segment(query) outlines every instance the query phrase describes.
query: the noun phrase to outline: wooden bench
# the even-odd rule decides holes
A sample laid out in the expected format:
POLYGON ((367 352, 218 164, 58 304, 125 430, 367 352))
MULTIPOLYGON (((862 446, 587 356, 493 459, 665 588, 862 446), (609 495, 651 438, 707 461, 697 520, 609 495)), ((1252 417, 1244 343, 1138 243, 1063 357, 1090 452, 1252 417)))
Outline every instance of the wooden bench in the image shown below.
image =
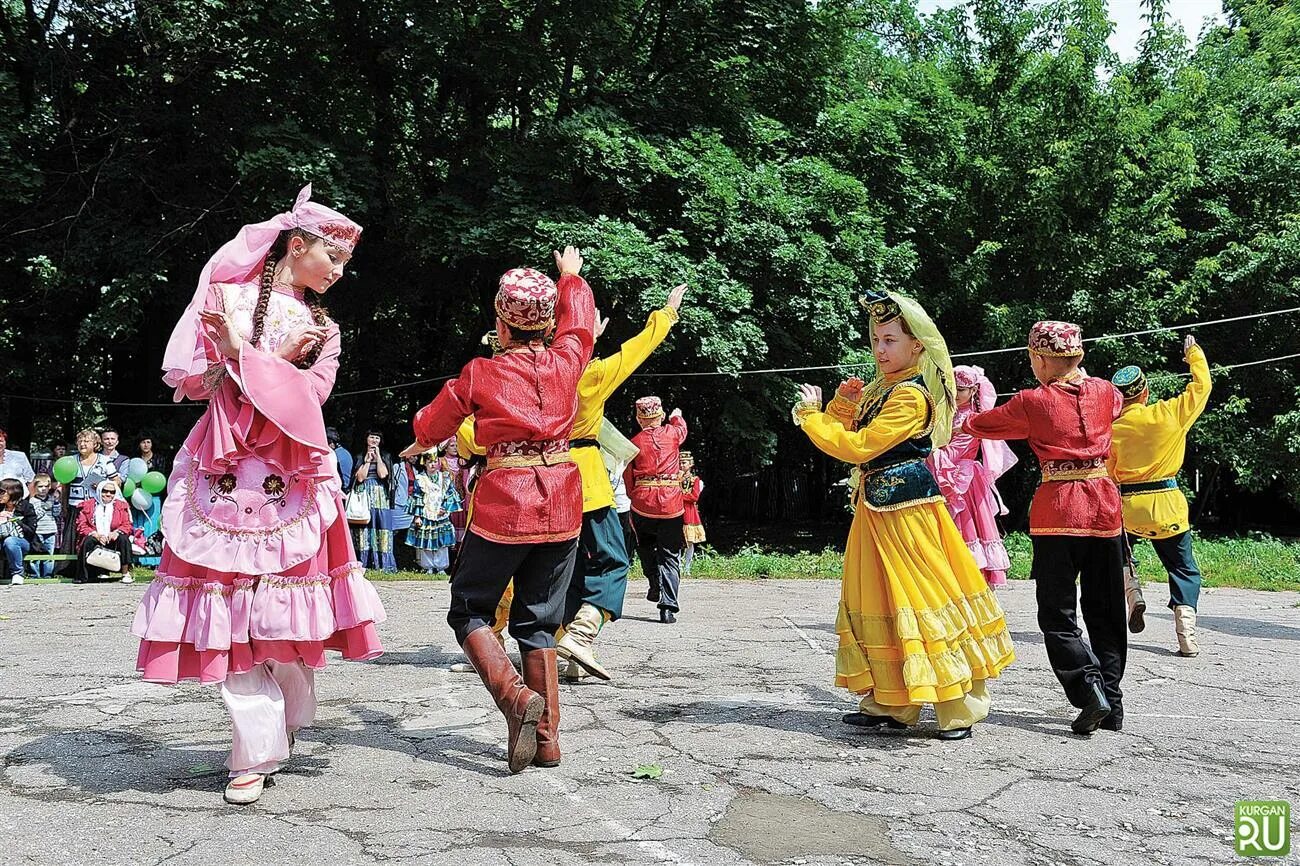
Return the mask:
POLYGON ((61 562, 78 560, 78 556, 74 554, 29 554, 24 556, 23 562, 46 561, 61 562))

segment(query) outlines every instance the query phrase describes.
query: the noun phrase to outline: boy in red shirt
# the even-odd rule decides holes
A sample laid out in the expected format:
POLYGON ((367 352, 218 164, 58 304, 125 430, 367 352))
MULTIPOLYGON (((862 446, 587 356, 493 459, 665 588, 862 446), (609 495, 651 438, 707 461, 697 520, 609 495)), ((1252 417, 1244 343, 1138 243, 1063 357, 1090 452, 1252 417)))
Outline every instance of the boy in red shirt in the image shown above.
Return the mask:
POLYGON ((1123 574, 1124 557, 1123 526, 1120 495, 1105 466, 1112 442, 1112 425, 1123 407, 1122 395, 1109 381, 1086 376, 1079 368, 1084 353, 1080 328, 1071 323, 1046 321, 1034 324, 1029 336, 1030 361, 1040 387, 1021 391, 1005 404, 968 418, 962 429, 969 434, 988 439, 1026 439, 1039 461, 1043 476, 1029 511, 1039 625, 1044 635, 1049 660, 1071 703, 1081 711, 1071 726, 1076 733, 1088 735, 1099 727, 1119 731, 1123 720, 1121 681, 1126 661, 1126 615, 1123 574), (1092 645, 1084 641, 1075 616, 1080 606, 1092 645), (1075 579, 1081 588, 1076 598, 1075 579))
POLYGON ((569 453, 569 437, 577 411, 577 383, 593 353, 595 309, 591 290, 579 274, 583 260, 572 246, 555 258, 561 274, 558 286, 538 271, 519 267, 502 276, 495 304, 502 353, 470 361, 413 420, 417 443, 402 454, 420 453, 456 433, 465 417, 474 416, 475 439, 487 451, 487 466, 474 491, 472 516, 454 571, 448 623, 508 723, 508 763, 513 774, 530 765, 555 766, 561 761, 558 740, 559 706, 555 641, 575 560, 582 517, 582 487, 578 468, 569 453), (508 627, 520 646, 524 673, 522 681, 491 629, 497 605, 513 575, 515 591, 508 627))
POLYGON ((683 522, 684 504, 681 483, 680 447, 687 435, 687 426, 679 409, 675 409, 665 425, 662 401, 659 397, 651 396, 636 400, 636 418, 642 429, 630 440, 640 451, 624 471, 625 486, 630 498, 640 561, 650 586, 647 599, 659 604, 661 623, 675 623, 679 606, 680 557, 684 544, 683 522))

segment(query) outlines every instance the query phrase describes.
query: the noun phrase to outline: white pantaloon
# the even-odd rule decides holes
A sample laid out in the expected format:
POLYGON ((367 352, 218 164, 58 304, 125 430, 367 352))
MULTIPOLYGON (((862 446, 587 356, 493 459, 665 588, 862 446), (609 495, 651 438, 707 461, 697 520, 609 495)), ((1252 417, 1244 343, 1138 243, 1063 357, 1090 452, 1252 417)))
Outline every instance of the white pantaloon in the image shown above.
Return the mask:
POLYGON ((233 740, 231 753, 226 763, 231 778, 248 773, 272 774, 289 755, 288 735, 313 722, 317 706, 314 690, 314 671, 298 661, 289 664, 267 660, 246 672, 229 674, 221 687, 221 695, 232 720, 233 740))

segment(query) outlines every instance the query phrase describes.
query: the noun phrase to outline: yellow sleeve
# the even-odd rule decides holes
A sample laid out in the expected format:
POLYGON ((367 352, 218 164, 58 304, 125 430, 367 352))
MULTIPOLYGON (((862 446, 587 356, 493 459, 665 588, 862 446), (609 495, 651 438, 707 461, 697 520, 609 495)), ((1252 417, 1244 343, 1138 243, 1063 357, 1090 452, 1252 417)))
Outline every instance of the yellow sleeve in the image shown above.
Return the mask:
POLYGON ((463 457, 474 455, 482 456, 486 455, 486 449, 478 444, 475 437, 474 416, 469 416, 463 420, 457 432, 458 453, 463 457))
POLYGON ((838 419, 826 413, 814 412, 803 416, 800 426, 818 448, 829 455, 847 463, 861 463, 872 459, 921 432, 926 427, 929 406, 922 392, 918 388, 900 387, 891 394, 879 414, 865 427, 855 432, 848 431, 838 419))
POLYGON ((595 369, 599 378, 597 397, 602 403, 610 398, 618 388, 649 356, 666 338, 671 328, 679 319, 675 310, 666 307, 652 312, 643 331, 622 344, 618 353, 592 362, 588 369, 588 375, 595 369))
POLYGON ((1203 411, 1208 403, 1212 385, 1209 366, 1203 349, 1198 345, 1193 345, 1187 354, 1186 360, 1190 369, 1192 380, 1182 394, 1168 401, 1179 426, 1185 430, 1190 428, 1203 411))
POLYGON ((826 413, 838 421, 847 428, 856 417, 858 404, 840 395, 837 390, 836 394, 832 398, 826 408, 826 413))

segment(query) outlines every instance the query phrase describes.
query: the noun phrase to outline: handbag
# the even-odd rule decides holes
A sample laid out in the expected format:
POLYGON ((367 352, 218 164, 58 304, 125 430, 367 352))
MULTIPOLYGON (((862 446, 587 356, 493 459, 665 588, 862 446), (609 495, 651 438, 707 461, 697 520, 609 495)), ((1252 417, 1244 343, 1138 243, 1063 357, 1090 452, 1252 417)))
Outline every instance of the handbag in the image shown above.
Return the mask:
POLYGON ((371 513, 369 497, 363 486, 356 486, 349 492, 345 502, 345 517, 350 524, 359 525, 369 525, 371 518, 371 513))
POLYGON ((122 565, 120 554, 116 551, 103 547, 98 547, 86 556, 85 564, 90 567, 99 568, 109 572, 116 572, 121 571, 122 565))

